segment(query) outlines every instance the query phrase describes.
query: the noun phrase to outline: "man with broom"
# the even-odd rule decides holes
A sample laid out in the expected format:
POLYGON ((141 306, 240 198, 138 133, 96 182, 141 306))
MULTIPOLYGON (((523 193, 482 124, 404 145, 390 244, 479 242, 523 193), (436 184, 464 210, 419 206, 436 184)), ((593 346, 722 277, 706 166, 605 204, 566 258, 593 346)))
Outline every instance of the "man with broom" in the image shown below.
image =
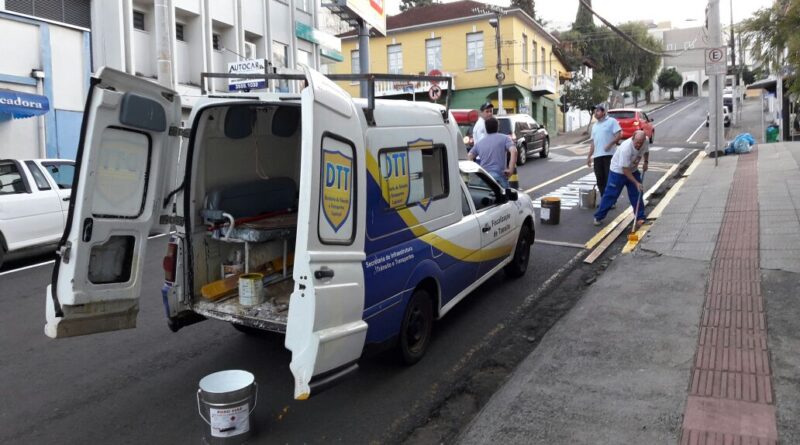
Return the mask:
POLYGON ((649 158, 649 147, 646 143, 645 131, 637 130, 630 139, 623 142, 617 149, 612 158, 610 165, 610 171, 607 185, 602 195, 600 206, 594 215, 594 225, 599 226, 620 195, 623 188, 627 189, 629 200, 636 215, 636 225, 638 226, 644 223, 645 219, 644 204, 642 199, 643 187, 642 181, 643 173, 647 171, 649 158), (643 160, 642 173, 638 169, 639 163, 643 160))

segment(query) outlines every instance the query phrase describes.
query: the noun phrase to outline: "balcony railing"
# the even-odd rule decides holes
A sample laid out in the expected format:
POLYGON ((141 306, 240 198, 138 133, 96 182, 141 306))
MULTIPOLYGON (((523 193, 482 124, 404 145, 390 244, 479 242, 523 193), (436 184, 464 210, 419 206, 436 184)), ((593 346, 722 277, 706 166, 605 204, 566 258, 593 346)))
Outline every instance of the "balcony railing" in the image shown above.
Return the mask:
MULTIPOLYGON (((402 81, 375 81, 375 96, 380 97, 407 94, 426 93, 430 90, 432 83, 428 81, 410 81, 406 82, 402 81)), ((452 76, 453 80, 452 90, 455 90, 455 75, 448 73, 442 73, 441 76, 452 76)), ((438 85, 442 90, 447 90, 447 82, 439 82, 438 85)))
POLYGON ((548 75, 543 74, 533 75, 532 87, 531 90, 536 93, 549 94, 555 94, 557 91, 557 86, 555 77, 548 75))

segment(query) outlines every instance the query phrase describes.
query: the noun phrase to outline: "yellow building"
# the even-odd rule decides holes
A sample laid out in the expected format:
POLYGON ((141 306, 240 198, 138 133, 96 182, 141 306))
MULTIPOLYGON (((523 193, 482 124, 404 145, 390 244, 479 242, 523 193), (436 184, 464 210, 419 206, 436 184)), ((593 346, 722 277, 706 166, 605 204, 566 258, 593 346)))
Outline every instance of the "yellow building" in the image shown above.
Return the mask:
MULTIPOLYGON (((387 37, 376 36, 370 37, 370 73, 427 74, 437 70, 454 78, 451 108, 476 108, 490 100, 497 106, 497 61, 496 30, 490 23, 492 13, 475 13, 474 9, 486 9, 486 4, 467 0, 416 8, 387 18, 387 37)), ((554 133, 564 117, 557 107, 561 80, 566 77, 568 71, 558 54, 557 46, 559 41, 521 9, 507 9, 500 19, 501 59, 503 74, 503 106, 507 113, 527 113, 554 133)), ((376 84, 376 96, 424 100, 428 100, 429 83, 384 82, 376 84)), ((341 35, 344 62, 332 66, 332 71, 339 74, 359 73, 358 37, 352 32, 341 35)), ((340 84, 354 96, 359 96, 358 82, 340 84)))

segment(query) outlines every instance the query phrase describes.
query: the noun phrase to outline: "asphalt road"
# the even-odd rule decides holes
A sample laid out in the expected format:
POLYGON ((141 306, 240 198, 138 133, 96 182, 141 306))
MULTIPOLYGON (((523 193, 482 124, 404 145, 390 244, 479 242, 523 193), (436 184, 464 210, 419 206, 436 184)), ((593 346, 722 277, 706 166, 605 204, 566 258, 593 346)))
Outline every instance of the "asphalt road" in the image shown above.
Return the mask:
MULTIPOLYGON (((433 343, 424 360, 412 367, 404 367, 384 356, 363 358, 356 376, 302 403, 292 400, 292 377, 288 367, 290 353, 283 348, 282 337, 274 335, 247 336, 218 321, 206 321, 172 333, 167 328, 160 296, 162 278, 161 261, 166 242, 164 237, 150 240, 137 329, 51 341, 43 335, 45 290, 53 267, 47 256, 9 262, 0 272, 0 323, 4 334, 0 340, 0 399, 5 402, 0 414, 0 443, 198 443, 206 427, 198 417, 195 395, 200 378, 221 369, 245 369, 254 373, 259 384, 259 398, 254 421, 259 431, 251 443, 346 443, 391 442, 401 439, 427 411, 438 395, 462 374, 477 346, 489 338, 519 305, 580 250, 574 246, 548 244, 549 240, 581 246, 599 229, 591 225, 591 210, 563 209, 559 226, 537 225, 537 240, 527 275, 512 282, 499 273, 467 298, 435 326, 433 343)), ((705 114, 705 102, 679 101, 651 115, 657 122, 655 146, 663 147, 651 155, 651 171, 644 184, 653 184, 668 167, 690 153, 692 145, 685 142, 705 114)), ((590 173, 578 146, 554 149, 550 159, 533 159, 520 169, 521 189, 532 189, 535 198, 554 193, 590 173)), ((616 211, 626 208, 622 200, 616 211)))

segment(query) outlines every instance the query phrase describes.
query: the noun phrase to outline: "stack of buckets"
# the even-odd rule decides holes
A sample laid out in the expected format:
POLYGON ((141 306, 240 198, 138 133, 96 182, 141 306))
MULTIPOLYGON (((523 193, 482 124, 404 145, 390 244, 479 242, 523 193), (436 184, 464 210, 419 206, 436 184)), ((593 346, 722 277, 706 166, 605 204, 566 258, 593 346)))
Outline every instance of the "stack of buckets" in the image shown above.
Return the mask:
POLYGON ((251 415, 255 408, 257 400, 257 386, 252 373, 241 370, 226 370, 211 374, 200 380, 197 395, 198 412, 207 425, 204 441, 208 444, 223 444, 228 445, 244 443, 253 434, 251 415))

